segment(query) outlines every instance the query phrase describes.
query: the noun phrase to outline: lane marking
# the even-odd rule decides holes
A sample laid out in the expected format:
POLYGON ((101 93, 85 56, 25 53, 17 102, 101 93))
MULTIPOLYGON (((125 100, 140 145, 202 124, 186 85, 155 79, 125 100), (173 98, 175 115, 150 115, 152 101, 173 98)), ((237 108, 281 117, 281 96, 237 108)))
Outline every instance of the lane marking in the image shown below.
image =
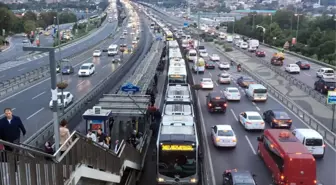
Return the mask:
POLYGON ((86 80, 84 80, 78 84, 77 87, 84 83, 86 80))
MULTIPOLYGON (((6 114, 2 114, 1 113, 0 118, 4 116, 6 114)), ((12 108, 12 112, 13 111, 17 108, 12 108)))
POLYGON ((209 72, 210 77, 212 77, 212 74, 209 72))
POLYGON ((27 116, 27 120, 31 118, 43 110, 44 110, 44 107, 43 107, 37 111, 28 117, 27 116))
POLYGON ((251 149, 255 156, 257 154, 254 148, 253 147, 253 146, 247 135, 245 135, 245 137, 251 149))
POLYGON ((0 78, 6 77, 5 76, 5 75, 1 75, 0 78))
POLYGON ((36 60, 37 58, 37 56, 34 56, 33 59, 36 60))
POLYGON ((304 74, 311 77, 313 75, 308 74, 307 72, 303 72, 303 74, 304 74))
POLYGON ((258 111, 260 112, 260 108, 257 106, 255 106, 258 111))
POLYGON ((107 64, 103 66, 102 69, 103 69, 109 65, 107 64))
POLYGON ((251 103, 255 106, 257 106, 255 102, 253 102, 251 103))
POLYGON ((44 90, 43 92, 33 97, 32 100, 44 94, 45 92, 44 90))
POLYGON ((26 69, 27 68, 21 68, 23 69, 19 69, 18 71, 22 71, 26 69))
POLYGON ((31 62, 31 58, 27 58, 28 63, 30 60, 31 62))
POLYGON ((230 109, 231 112, 236 120, 237 122, 238 120, 238 119, 236 115, 233 110, 234 109, 230 109))
POLYGON ((216 86, 219 86, 217 82, 215 80, 214 82, 216 86))

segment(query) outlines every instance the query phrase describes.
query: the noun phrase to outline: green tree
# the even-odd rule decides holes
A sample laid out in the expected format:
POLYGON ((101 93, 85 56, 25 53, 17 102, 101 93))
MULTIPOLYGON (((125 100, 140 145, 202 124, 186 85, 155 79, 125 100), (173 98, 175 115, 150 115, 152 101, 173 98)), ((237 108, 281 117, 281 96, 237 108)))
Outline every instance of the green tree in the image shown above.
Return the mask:
POLYGON ((77 18, 75 14, 70 12, 64 12, 60 14, 59 17, 59 22, 60 24, 69 23, 76 22, 77 20, 77 18))
POLYGON ((34 12, 28 11, 25 13, 24 14, 23 19, 25 20, 23 21, 31 20, 32 21, 36 21, 37 20, 37 16, 34 12))
POLYGON ((316 47, 320 45, 321 44, 323 43, 321 42, 322 40, 323 35, 320 29, 321 28, 317 28, 310 36, 311 37, 307 40, 309 41, 307 42, 310 47, 316 47))
POLYGON ((28 34, 32 33, 31 32, 31 31, 35 31, 36 29, 36 24, 35 22, 31 20, 28 20, 24 22, 24 32, 28 34))

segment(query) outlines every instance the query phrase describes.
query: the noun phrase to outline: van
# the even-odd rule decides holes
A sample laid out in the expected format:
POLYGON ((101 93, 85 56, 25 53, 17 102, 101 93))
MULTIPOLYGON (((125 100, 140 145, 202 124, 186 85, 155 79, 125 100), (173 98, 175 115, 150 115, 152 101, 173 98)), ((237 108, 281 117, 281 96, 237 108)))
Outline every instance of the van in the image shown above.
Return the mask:
POLYGON ((315 130, 307 128, 301 128, 297 129, 294 129, 292 132, 301 143, 311 152, 314 157, 319 158, 323 158, 324 156, 325 150, 325 146, 323 137, 315 130))
POLYGON ((221 40, 225 40, 226 38, 226 34, 222 32, 219 33, 219 37, 221 40))
POLYGON ((113 56, 118 54, 118 45, 113 44, 109 46, 108 49, 108 56, 113 56))
POLYGON ((267 92, 267 88, 260 84, 249 84, 248 88, 245 90, 246 94, 247 97, 253 101, 266 101, 268 97, 267 92))
POLYGON ((232 43, 233 41, 233 36, 230 36, 230 35, 226 37, 226 41, 229 43, 232 43))
POLYGON ((187 54, 187 57, 186 57, 190 63, 191 62, 198 60, 197 59, 197 54, 196 50, 192 49, 190 49, 187 54))

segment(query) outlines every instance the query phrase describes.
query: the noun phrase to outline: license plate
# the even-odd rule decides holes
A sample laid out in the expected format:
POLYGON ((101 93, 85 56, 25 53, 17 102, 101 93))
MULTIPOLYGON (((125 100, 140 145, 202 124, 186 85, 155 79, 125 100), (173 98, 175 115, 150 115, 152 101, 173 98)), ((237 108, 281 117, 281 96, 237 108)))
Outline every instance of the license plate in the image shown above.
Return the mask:
POLYGON ((290 185, 296 185, 296 183, 290 183, 290 185))
POLYGON ((221 107, 217 107, 214 109, 221 109, 221 107))
POLYGON ((286 124, 279 124, 282 126, 289 126, 286 124))

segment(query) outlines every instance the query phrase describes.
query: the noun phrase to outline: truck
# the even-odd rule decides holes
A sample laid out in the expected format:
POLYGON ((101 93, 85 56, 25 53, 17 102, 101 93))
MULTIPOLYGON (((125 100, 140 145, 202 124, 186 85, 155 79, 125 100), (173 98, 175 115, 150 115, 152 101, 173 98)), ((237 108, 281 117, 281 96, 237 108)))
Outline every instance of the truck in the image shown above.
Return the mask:
POLYGON ((281 52, 277 52, 276 54, 275 52, 271 59, 271 64, 274 65, 283 66, 283 61, 285 58, 283 53, 281 52))
POLYGON ((258 49, 259 45, 259 40, 253 39, 251 39, 247 41, 249 46, 250 47, 254 47, 258 49))

